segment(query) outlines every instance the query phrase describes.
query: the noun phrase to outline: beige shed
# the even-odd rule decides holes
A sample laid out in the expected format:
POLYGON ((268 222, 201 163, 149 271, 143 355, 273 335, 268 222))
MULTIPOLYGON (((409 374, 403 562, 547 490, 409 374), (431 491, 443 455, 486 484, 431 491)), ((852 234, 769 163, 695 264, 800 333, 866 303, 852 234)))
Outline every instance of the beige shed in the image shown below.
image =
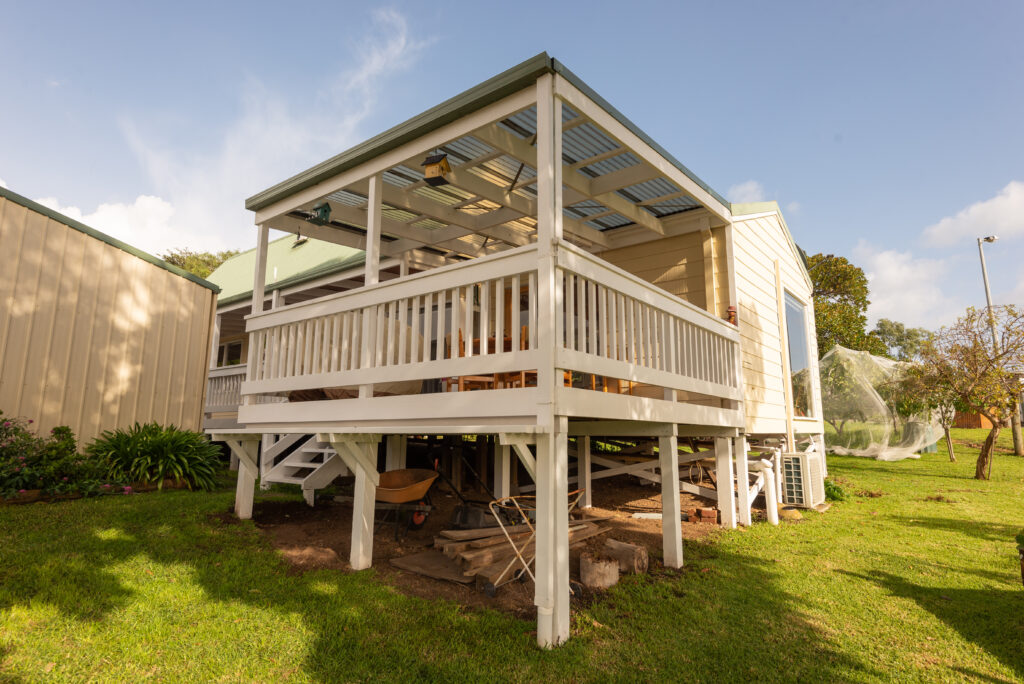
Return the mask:
POLYGON ((0 409, 7 415, 33 419, 42 434, 59 425, 69 425, 84 443, 106 430, 149 421, 198 430, 201 424, 217 286, 6 189, 0 187, 0 241, 5 257, 0 272, 0 409))

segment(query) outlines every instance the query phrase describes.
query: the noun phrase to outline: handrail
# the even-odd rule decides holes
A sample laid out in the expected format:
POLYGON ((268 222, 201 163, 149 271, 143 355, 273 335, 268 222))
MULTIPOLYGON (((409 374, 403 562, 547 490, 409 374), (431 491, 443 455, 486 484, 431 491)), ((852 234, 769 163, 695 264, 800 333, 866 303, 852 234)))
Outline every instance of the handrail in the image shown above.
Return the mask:
POLYGON ((235 375, 245 375, 247 368, 247 364, 235 364, 233 365, 220 367, 208 370, 208 378, 214 378, 235 375))
POLYGON ((509 272, 522 266, 537 265, 533 256, 538 246, 534 243, 459 263, 444 266, 388 281, 361 287, 355 289, 246 316, 246 330, 250 332, 289 322, 357 309, 380 302, 417 296, 425 291, 463 285, 490 277, 492 272, 502 261, 512 261, 516 265, 508 264, 503 265, 509 272), (430 284, 420 282, 429 278, 430 284))

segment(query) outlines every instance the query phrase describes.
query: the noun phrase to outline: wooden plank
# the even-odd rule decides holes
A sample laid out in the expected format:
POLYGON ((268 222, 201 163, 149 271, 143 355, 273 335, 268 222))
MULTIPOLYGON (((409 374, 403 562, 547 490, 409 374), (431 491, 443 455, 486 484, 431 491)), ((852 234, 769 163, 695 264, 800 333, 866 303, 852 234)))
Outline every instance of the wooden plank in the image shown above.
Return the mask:
POLYGON ((390 559, 390 563, 400 569, 436 579, 445 580, 463 584, 468 584, 474 581, 472 577, 466 577, 461 568, 454 560, 437 550, 429 550, 419 553, 390 559))

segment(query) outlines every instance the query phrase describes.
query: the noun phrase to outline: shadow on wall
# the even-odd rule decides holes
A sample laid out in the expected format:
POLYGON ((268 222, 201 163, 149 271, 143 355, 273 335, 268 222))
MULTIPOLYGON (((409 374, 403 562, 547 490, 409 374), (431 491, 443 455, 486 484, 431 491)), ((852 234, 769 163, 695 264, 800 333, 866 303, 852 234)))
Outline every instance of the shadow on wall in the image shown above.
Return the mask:
MULTIPOLYGON (((232 667, 236 677, 290 668, 292 657, 311 679, 322 682, 374 678, 429 680, 623 678, 628 671, 649 678, 725 681, 777 678, 823 680, 882 677, 882 673, 837 651, 826 636, 803 615, 794 598, 779 588, 771 564, 702 544, 687 544, 688 568, 683 572, 628 578, 604 598, 576 613, 572 641, 554 652, 544 654, 535 648, 534 624, 490 611, 468 611, 451 603, 410 598, 373 579, 373 570, 355 574, 326 570, 292 575, 251 523, 238 523, 226 513, 232 495, 195 496, 182 491, 157 495, 121 497, 12 509, 0 514, 0 535, 11 541, 0 559, 0 612, 16 606, 35 612, 33 627, 53 629, 45 607, 58 611, 70 631, 80 622, 106 642, 133 641, 134 620, 148 616, 147 638, 162 639, 164 654, 140 654, 136 666, 184 667, 201 656, 188 645, 203 635, 216 634, 223 642, 204 667, 232 667), (306 648, 301 664, 292 654, 297 643, 306 648), (291 637, 275 642, 274 633, 291 637)), ((97 655, 97 662, 80 665, 110 671, 97 655)))

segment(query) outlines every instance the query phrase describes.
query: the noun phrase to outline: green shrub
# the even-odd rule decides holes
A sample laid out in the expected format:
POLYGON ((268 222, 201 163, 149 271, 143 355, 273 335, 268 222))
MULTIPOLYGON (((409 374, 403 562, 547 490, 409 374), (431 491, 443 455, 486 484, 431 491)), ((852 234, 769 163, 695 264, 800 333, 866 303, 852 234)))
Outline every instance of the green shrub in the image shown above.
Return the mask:
POLYGON ((0 495, 8 499, 28 490, 41 490, 44 495, 80 494, 87 495, 103 492, 103 485, 108 483, 106 463, 78 453, 76 439, 70 428, 63 426, 53 428, 47 437, 39 437, 31 430, 32 420, 6 417, 0 411, 0 495))
POLYGON ((1018 532, 1015 538, 1017 543, 1020 547, 1024 547, 1024 530, 1020 530, 1022 531, 1018 532))
POLYGON ((155 423, 137 424, 126 430, 106 431, 86 448, 86 452, 95 458, 102 460, 108 465, 111 476, 122 481, 155 484, 161 488, 165 479, 184 481, 189 488, 212 489, 215 485, 215 476, 219 463, 220 450, 200 433, 182 430, 174 426, 163 427, 155 423))
POLYGON ((826 500, 831 501, 844 501, 849 498, 848 494, 842 486, 830 479, 825 479, 824 484, 826 500))

